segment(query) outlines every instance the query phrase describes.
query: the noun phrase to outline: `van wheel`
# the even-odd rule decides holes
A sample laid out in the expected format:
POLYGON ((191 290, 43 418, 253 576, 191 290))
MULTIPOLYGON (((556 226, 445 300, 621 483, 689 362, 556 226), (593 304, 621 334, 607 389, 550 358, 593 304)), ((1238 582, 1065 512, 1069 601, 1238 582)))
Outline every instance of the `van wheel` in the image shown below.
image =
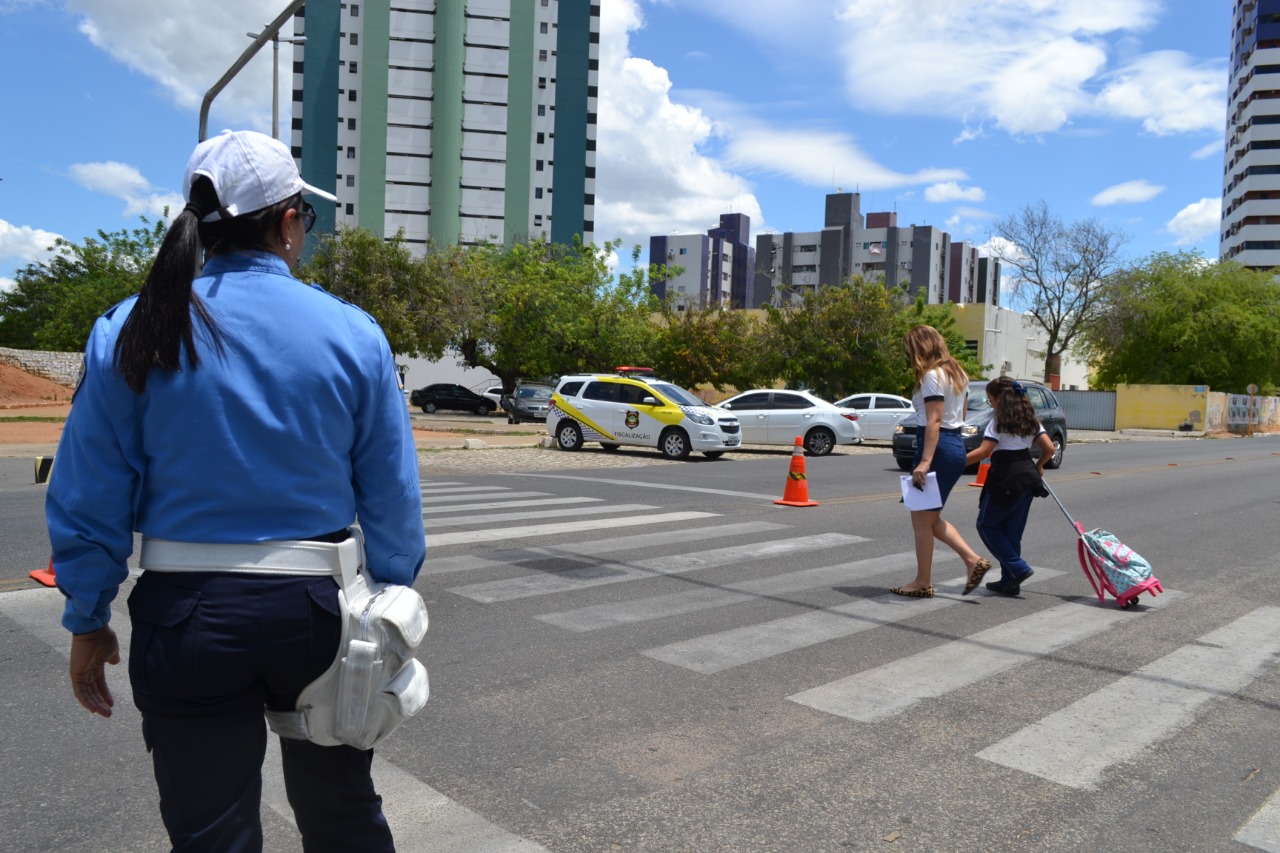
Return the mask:
POLYGON ((660 441, 660 448, 664 457, 671 460, 685 460, 690 454, 690 444, 687 434, 679 428, 671 428, 662 434, 660 441))
POLYGON ((835 445, 835 436, 829 429, 822 427, 811 430, 804 438, 804 448, 811 456, 824 456, 830 454, 835 445))
POLYGON ((1061 465, 1063 460, 1065 448, 1063 439, 1061 435, 1055 434, 1050 437, 1054 447, 1054 452, 1049 461, 1045 464, 1045 468, 1050 469, 1058 469, 1061 465))
POLYGON ((570 420, 565 420, 557 427, 556 434, 557 443, 561 450, 576 451, 581 449, 583 445, 583 440, 581 431, 577 424, 570 420))
POLYGON ((602 449, 607 452, 616 452, 620 449, 620 445, 616 443, 606 443, 602 442, 601 445, 602 449))

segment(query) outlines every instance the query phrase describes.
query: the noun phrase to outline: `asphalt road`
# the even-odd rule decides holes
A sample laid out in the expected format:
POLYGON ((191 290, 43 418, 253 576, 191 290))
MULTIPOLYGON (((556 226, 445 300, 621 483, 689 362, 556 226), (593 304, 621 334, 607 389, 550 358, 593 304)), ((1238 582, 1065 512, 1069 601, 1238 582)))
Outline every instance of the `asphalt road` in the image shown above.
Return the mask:
MULTIPOLYGON (((912 576, 911 531, 896 494, 899 473, 885 450, 805 460, 813 508, 778 507, 790 458, 776 451, 670 464, 647 452, 481 451, 459 462, 423 457, 429 560, 418 582, 433 620, 423 654, 434 688, 427 709, 378 749, 377 775, 401 851, 761 851, 1280 851, 1280 673, 1279 438, 1162 440, 1073 445, 1050 483, 1085 528, 1106 527, 1151 560, 1166 592, 1130 612, 1097 601, 1079 567, 1072 528, 1052 502, 1036 502, 1023 550, 1038 572, 1019 598, 959 596, 960 562, 941 550, 934 571, 941 594, 928 602, 885 595, 912 576)), ((112 672, 120 711, 109 721, 88 719, 64 688, 66 638, 56 626, 58 595, 20 580, 48 560, 40 509, 44 488, 30 485, 29 460, 0 460, 1 528, 8 546, 0 562, 5 775, 0 803, 0 850, 167 850, 123 666, 112 672)), ((269 760, 264 818, 269 850, 299 850, 278 790, 269 760)), ((978 490, 961 485, 945 513, 973 543, 978 490)), ((121 595, 116 624, 127 630, 121 595)))

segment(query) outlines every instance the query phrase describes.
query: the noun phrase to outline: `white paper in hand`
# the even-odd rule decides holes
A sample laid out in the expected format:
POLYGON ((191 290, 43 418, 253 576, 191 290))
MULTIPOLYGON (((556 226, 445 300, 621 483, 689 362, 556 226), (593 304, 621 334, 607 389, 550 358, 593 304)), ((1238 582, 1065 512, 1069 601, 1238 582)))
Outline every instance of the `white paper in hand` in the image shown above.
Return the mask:
POLYGON ((926 475, 926 481, 923 490, 915 488, 913 484, 912 475, 901 475, 901 488, 904 504, 908 510, 935 510, 942 507, 942 501, 936 473, 931 472, 926 475))

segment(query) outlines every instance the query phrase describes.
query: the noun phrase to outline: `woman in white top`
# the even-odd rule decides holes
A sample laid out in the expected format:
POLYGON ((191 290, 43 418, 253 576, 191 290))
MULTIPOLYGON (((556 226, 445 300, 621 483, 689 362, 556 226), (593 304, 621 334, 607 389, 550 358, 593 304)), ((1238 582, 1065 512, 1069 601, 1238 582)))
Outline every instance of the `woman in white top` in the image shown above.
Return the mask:
POLYGON ((1042 483, 1044 466, 1054 454, 1053 444, 1038 421, 1024 385, 1007 377, 1002 377, 988 383, 986 392, 993 411, 980 446, 967 455, 967 464, 974 464, 990 456, 990 466, 979 501, 977 528, 981 539, 1001 566, 1001 579, 987 584, 987 588, 999 594, 1014 596, 1019 594, 1021 584, 1033 575, 1032 568, 1021 555, 1021 542, 1033 497, 1048 495, 1042 483), (1034 445, 1040 448, 1039 462, 1031 459, 1030 448, 1034 445))
POLYGON ((942 503, 937 508, 911 511, 917 566, 916 576, 910 583, 890 589, 895 594, 912 597, 932 598, 935 592, 931 574, 935 538, 952 548, 964 561, 968 578, 963 593, 969 594, 992 564, 970 548, 956 528, 941 518, 941 508, 966 467, 966 452, 960 430, 964 423, 968 382, 967 374, 951 354, 941 333, 929 326, 916 326, 905 336, 905 348, 916 378, 913 402, 918 423, 912 484, 922 489, 930 472, 936 475, 942 503))

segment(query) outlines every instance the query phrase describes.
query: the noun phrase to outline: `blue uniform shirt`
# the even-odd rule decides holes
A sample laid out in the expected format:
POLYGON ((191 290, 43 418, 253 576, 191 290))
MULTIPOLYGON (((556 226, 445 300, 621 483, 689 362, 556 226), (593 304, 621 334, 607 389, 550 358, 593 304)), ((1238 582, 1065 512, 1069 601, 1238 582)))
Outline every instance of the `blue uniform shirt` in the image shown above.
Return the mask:
POLYGON ((211 257, 194 286, 222 332, 225 350, 221 355, 194 320, 200 366, 176 371, 153 370, 142 395, 133 394, 114 365, 115 340, 136 299, 122 302, 97 321, 86 346, 85 370, 58 448, 45 506, 57 583, 67 600, 62 624, 75 634, 91 631, 109 622, 110 605, 126 575, 135 531, 154 538, 201 543, 240 543, 313 537, 339 530, 357 520, 364 532, 369 574, 376 580, 411 585, 426 555, 416 451, 391 349, 372 317, 326 292, 293 279, 284 260, 264 252, 211 257))

